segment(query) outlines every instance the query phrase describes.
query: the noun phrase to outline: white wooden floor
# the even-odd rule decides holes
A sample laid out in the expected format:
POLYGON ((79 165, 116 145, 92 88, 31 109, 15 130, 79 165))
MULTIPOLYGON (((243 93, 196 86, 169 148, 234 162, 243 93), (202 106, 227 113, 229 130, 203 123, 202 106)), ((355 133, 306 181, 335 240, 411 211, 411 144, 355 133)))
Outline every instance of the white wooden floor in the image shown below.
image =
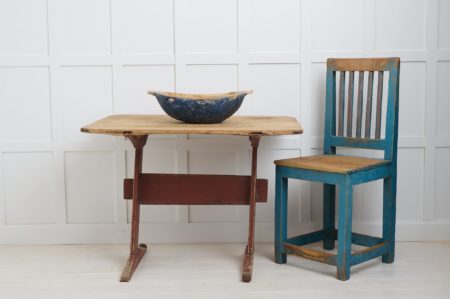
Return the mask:
POLYGON ((244 249, 244 244, 163 244, 151 245, 130 283, 120 283, 118 280, 127 257, 128 245, 56 245, 34 246, 0 246, 0 299, 33 298, 65 298, 103 298, 107 299, 130 298, 297 298, 450 298, 450 242, 402 242, 397 244, 396 262, 390 265, 384 264, 378 259, 353 267, 350 280, 346 282, 336 281, 334 267, 290 256, 286 265, 278 265, 273 262, 273 244, 257 244, 252 283, 247 284, 240 282, 240 272, 242 256, 244 249))

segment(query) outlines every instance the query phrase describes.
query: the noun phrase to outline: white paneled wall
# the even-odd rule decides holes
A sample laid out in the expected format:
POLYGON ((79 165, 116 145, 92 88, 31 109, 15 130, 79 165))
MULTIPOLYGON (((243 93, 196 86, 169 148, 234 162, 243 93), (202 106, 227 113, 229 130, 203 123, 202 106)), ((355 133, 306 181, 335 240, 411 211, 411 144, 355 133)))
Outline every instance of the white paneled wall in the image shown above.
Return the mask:
MULTIPOLYGON (((238 113, 244 115, 289 115, 299 118, 306 132, 300 136, 264 137, 260 148, 258 175, 269 179, 269 202, 257 206, 257 241, 273 240, 274 159, 320 153, 322 144, 326 61, 327 57, 362 57, 401 56, 401 70, 397 237, 402 240, 450 239, 450 0, 106 0, 0 0, 0 243, 56 243, 127 242, 129 237, 130 205, 122 199, 122 179, 133 175, 133 147, 122 138, 81 134, 80 127, 106 115, 124 113, 163 114, 154 98, 146 94, 147 90, 175 90, 181 92, 220 92, 241 89, 254 89, 254 94, 247 97, 238 113)), ((150 136, 144 155, 144 172, 248 174, 250 166, 249 140, 242 137, 192 136, 150 136)), ((247 234, 248 206, 145 206, 142 213, 142 240, 155 242, 244 241, 247 234)), ((321 224, 321 185, 290 180, 289 220, 292 232, 307 231, 321 224)), ((355 187, 354 230, 367 233, 379 233, 382 213, 380 181, 355 187)))

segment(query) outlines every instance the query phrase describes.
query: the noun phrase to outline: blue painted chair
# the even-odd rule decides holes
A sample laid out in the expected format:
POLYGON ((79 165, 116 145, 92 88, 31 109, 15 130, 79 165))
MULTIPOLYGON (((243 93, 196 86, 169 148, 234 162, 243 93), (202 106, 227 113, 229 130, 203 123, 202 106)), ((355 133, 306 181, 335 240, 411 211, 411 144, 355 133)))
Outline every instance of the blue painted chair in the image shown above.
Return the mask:
POLYGON ((384 263, 394 262, 395 240, 397 150, 398 128, 399 84, 400 58, 375 58, 373 59, 328 59, 326 81, 326 104, 323 155, 276 160, 275 236, 275 259, 278 264, 286 263, 286 254, 291 254, 328 264, 337 266, 337 280, 348 280, 350 276, 350 267, 368 260, 381 256, 384 263), (323 182, 323 229, 318 231, 287 239, 287 197, 288 179, 295 179, 323 182), (381 238, 356 233, 352 233, 352 197, 353 185, 383 179, 383 225, 381 238), (376 159, 350 156, 336 155, 336 147, 362 148, 384 151, 384 159, 376 159), (307 244, 322 241, 324 250, 333 250, 337 239, 337 255, 330 252, 303 247, 307 244), (353 119, 354 82, 355 72, 359 74, 356 108, 356 120, 353 119), (388 91, 386 109, 382 106, 384 83, 383 76, 389 74, 387 87, 388 91), (335 195, 336 185, 338 190, 338 230, 335 229, 335 195), (385 110, 385 137, 381 137, 382 111, 385 110), (351 243, 367 247, 363 250, 352 253, 351 243), (377 82, 376 101, 372 101, 374 97, 374 75, 378 77, 377 82), (364 92, 364 77, 368 77, 367 92, 364 92), (339 73, 339 91, 336 90, 337 73, 339 73), (372 124, 372 114, 375 114, 375 125, 372 124), (347 101, 345 91, 348 87, 347 101), (339 97, 336 103, 336 96, 338 91, 339 97), (346 76, 349 81, 346 85, 346 76))

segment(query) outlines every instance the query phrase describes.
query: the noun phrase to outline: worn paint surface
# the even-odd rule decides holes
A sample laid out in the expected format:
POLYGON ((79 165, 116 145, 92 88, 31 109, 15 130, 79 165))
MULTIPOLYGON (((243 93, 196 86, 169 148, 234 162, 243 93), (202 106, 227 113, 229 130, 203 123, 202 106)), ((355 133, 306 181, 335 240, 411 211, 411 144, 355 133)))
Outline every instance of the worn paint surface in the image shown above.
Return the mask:
POLYGON ((242 282, 250 282, 252 277, 254 251, 255 211, 257 201, 267 201, 267 180, 257 179, 257 152, 261 135, 252 133, 249 137, 252 150, 252 157, 251 176, 201 175, 155 174, 142 174, 142 167, 143 149, 149 135, 139 135, 127 134, 126 136, 132 143, 135 148, 135 159, 134 178, 124 180, 124 195, 126 199, 132 198, 133 205, 132 216, 130 254, 126 265, 119 281, 128 282, 137 268, 147 249, 146 244, 138 244, 139 230, 140 206, 144 204, 242 204, 249 205, 249 224, 248 241, 245 251, 242 272, 242 282), (177 190, 173 185, 180 185, 182 190, 177 190))
POLYGON ((330 253, 312 249, 299 246, 292 245, 288 243, 284 245, 285 250, 287 254, 292 254, 312 260, 319 262, 328 264, 332 265, 336 265, 336 255, 330 253))
POLYGON ((254 246, 255 222, 256 205, 257 183, 257 156, 258 148, 261 136, 259 135, 250 135, 249 140, 251 144, 252 150, 251 175, 250 186, 249 221, 249 227, 248 240, 244 256, 242 276, 242 282, 250 282, 252 277, 253 264, 254 246))
POLYGON ((129 258, 120 278, 120 282, 128 282, 131 278, 138 265, 145 253, 147 248, 145 244, 138 244, 139 234, 140 211, 139 196, 139 183, 142 172, 143 149, 147 141, 148 137, 147 135, 140 136, 128 135, 126 137, 131 141, 135 149, 135 157, 134 174, 132 208, 131 238, 130 247, 130 253, 129 258))
MULTIPOLYGON (((335 156, 337 147, 353 147, 380 150, 384 150, 384 162, 370 167, 361 165, 349 171, 336 171, 336 165, 315 169, 300 161, 316 158, 312 157, 288 159, 276 161, 275 226, 275 259, 277 263, 286 263, 286 252, 317 261, 337 265, 337 279, 346 280, 350 278, 350 267, 368 260, 381 256, 384 263, 394 262, 395 240, 397 153, 399 94, 399 78, 400 62, 399 58, 379 58, 377 59, 329 59, 327 65, 325 126, 324 139, 324 156, 333 156, 329 163, 339 162, 339 158, 335 156), (323 231, 316 232, 287 239, 287 178, 324 182, 323 231), (356 130, 347 127, 347 134, 344 134, 345 82, 345 72, 377 71, 379 78, 376 114, 375 135, 370 139, 370 118, 366 120, 365 138, 362 138, 362 90, 363 82, 359 81, 356 130), (383 237, 379 238, 352 233, 352 225, 353 185, 383 178, 383 237), (380 139, 381 102, 383 89, 382 80, 384 72, 389 72, 388 96, 386 119, 385 139, 380 139), (301 247, 306 244, 323 240, 324 249, 333 249, 335 238, 338 242, 338 251, 337 256, 301 247), (335 185, 339 188, 338 221, 338 231, 335 230, 335 185), (351 243, 369 247, 352 255, 351 243), (340 80, 339 98, 336 100, 336 71, 341 73, 340 80), (351 132, 356 132, 354 138, 351 132)), ((369 81, 373 80, 373 73, 369 73, 369 81)), ((369 83, 369 90, 373 90, 373 82, 369 83)), ((348 101, 352 106, 352 98, 348 101)), ((370 109, 366 114, 372 114, 370 109)), ((353 98, 353 93, 348 94, 353 98)), ((364 77, 360 74, 360 79, 364 77)))
POLYGON ((162 109, 170 116, 178 120, 189 123, 203 124, 220 123, 235 113, 241 105, 245 96, 252 92, 244 91, 242 92, 208 96, 204 95, 197 95, 197 99, 194 95, 171 93, 150 92, 155 96, 162 109))
MULTIPOLYGON (((160 174, 146 173, 141 175, 139 204, 166 205, 249 205, 251 194, 249 187, 251 179, 251 176, 225 175, 210 175, 188 174, 160 174)), ((257 179, 256 184, 256 202, 267 202, 268 179, 257 179)), ((133 193, 133 179, 124 179, 124 199, 132 199, 133 193)))

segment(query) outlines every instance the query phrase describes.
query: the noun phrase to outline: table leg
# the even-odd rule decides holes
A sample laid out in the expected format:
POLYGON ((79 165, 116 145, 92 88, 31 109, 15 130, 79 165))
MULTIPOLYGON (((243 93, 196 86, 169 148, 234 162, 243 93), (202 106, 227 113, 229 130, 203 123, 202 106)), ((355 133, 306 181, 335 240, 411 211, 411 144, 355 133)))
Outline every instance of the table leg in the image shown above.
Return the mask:
POLYGON ((134 173, 133 188, 132 211, 131 236, 130 253, 128 260, 120 279, 121 282, 128 282, 131 278, 139 263, 146 251, 147 247, 145 244, 138 244, 139 234, 140 203, 139 200, 139 189, 140 177, 142 173, 142 163, 143 149, 147 141, 147 135, 142 135, 138 136, 134 135, 125 135, 132 143, 135 149, 135 158, 134 173))
POLYGON ((250 282, 252 277, 253 260, 254 250, 254 241, 255 219, 256 197, 256 191, 257 169, 257 151, 261 135, 254 134, 249 137, 251 143, 252 149, 252 157, 251 176, 250 189, 249 212, 249 228, 248 243, 244 255, 243 269, 242 278, 243 282, 250 282))

